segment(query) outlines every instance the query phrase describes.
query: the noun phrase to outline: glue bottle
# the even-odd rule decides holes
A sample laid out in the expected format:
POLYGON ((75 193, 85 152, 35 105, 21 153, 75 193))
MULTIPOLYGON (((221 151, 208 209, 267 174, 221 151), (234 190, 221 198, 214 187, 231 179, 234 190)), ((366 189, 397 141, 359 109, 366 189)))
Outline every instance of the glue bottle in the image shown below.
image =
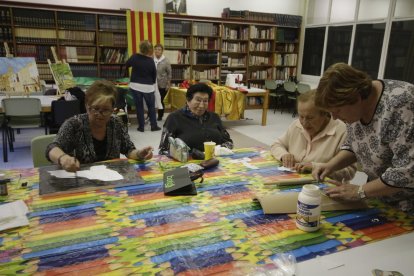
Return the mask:
POLYGON ((320 227, 321 200, 321 196, 320 192, 319 187, 313 184, 308 184, 303 186, 302 191, 299 193, 297 207, 296 226, 300 229, 307 232, 312 232, 318 230, 320 227))

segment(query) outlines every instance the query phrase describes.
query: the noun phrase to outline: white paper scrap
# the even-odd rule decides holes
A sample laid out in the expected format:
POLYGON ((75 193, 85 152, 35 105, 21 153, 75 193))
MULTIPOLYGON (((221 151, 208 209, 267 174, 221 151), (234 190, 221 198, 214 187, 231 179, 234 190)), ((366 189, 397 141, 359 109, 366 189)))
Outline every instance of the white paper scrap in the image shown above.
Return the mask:
POLYGON ((13 202, 0 205, 0 231, 13 228, 22 226, 29 225, 29 222, 26 216, 28 210, 27 206, 23 200, 18 200, 13 202))
MULTIPOLYGON (((109 169, 104 165, 98 165, 96 166, 92 166, 87 170, 82 170, 77 172, 77 177, 83 177, 91 180, 112 181, 122 180, 123 176, 116 171, 111 169, 109 169)), ((76 178, 75 173, 69 172, 64 171, 66 170, 57 170, 53 171, 49 171, 50 174, 56 177, 61 178, 76 178)))

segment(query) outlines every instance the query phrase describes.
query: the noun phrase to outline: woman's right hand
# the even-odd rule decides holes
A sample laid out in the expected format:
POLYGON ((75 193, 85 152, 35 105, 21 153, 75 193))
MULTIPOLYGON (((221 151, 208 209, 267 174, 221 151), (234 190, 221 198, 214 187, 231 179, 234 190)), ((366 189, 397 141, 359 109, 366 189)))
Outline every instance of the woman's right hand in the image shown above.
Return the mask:
POLYGON ((293 168, 295 166, 296 162, 293 154, 288 154, 290 153, 286 154, 281 157, 282 165, 285 167, 289 168, 293 168))
POLYGON ((79 170, 80 168, 80 163, 76 158, 69 155, 66 155, 62 157, 60 161, 61 167, 65 170, 69 172, 75 172, 79 170))
POLYGON ((323 163, 315 166, 312 171, 312 175, 314 179, 319 181, 323 181, 325 177, 326 177, 333 172, 331 168, 328 164, 329 163, 323 163))

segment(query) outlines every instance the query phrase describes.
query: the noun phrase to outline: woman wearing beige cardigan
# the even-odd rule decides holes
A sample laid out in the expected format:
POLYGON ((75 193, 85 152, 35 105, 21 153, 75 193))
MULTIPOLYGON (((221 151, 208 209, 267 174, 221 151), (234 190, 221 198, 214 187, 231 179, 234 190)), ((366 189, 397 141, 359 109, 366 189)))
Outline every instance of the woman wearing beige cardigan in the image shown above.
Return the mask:
MULTIPOLYGON (((271 152, 274 157, 282 162, 283 166, 296 169, 300 172, 310 172, 315 165, 327 162, 339 152, 340 148, 346 137, 346 126, 342 121, 332 119, 329 113, 319 109, 315 105, 314 101, 315 97, 315 90, 310 91, 302 94, 297 98, 298 119, 293 122, 285 133, 275 141, 271 147, 271 152)), ((330 177, 339 181, 352 179, 355 174, 356 168, 356 164, 352 165, 334 173, 330 177)))

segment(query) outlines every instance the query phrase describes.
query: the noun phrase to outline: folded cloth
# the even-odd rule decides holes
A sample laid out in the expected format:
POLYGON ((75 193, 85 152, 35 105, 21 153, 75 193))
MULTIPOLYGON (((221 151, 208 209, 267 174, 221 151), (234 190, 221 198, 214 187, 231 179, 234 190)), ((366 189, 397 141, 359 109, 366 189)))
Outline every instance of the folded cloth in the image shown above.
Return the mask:
POLYGON ((219 145, 216 145, 215 147, 214 154, 215 156, 219 156, 230 155, 234 153, 232 150, 226 147, 223 147, 219 145))

